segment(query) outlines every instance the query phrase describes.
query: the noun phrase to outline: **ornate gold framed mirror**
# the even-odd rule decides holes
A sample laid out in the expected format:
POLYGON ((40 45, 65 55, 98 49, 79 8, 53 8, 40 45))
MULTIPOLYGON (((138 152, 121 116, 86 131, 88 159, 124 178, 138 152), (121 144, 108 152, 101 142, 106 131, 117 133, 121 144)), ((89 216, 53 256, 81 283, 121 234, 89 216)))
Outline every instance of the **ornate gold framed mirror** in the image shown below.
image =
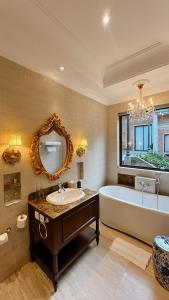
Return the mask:
POLYGON ((73 145, 69 135, 66 130, 64 126, 61 125, 61 121, 55 113, 53 113, 34 135, 31 145, 30 154, 35 171, 38 174, 45 174, 50 180, 54 180, 58 179, 63 172, 69 169, 69 165, 72 160, 73 154, 73 145))

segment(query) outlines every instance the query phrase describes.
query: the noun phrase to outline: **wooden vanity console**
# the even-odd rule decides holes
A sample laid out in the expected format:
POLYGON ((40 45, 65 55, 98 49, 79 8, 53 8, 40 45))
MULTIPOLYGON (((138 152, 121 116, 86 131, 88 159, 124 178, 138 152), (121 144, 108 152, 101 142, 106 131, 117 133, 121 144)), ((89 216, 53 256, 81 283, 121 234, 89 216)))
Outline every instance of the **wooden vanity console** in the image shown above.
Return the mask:
POLYGON ((30 251, 32 260, 35 260, 50 278, 52 280, 55 290, 57 289, 57 283, 60 276, 73 262, 76 258, 80 256, 95 238, 98 245, 99 241, 99 197, 97 193, 89 190, 84 190, 85 196, 80 200, 68 205, 60 206, 56 206, 49 203, 45 200, 29 200, 28 204, 29 220, 30 242, 30 251), (95 229, 91 228, 89 225, 94 222, 96 223, 95 229))

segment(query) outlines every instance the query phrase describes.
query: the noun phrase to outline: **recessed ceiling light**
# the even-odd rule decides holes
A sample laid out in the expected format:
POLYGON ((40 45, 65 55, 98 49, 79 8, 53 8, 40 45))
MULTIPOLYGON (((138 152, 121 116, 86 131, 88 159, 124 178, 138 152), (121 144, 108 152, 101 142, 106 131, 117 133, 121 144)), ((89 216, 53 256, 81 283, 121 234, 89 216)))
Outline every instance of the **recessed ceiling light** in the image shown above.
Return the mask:
POLYGON ((64 71, 64 66, 60 66, 59 69, 60 71, 64 71))
POLYGON ((110 20, 110 17, 107 13, 103 15, 105 16, 102 17, 102 22, 104 26, 107 26, 109 24, 110 20))

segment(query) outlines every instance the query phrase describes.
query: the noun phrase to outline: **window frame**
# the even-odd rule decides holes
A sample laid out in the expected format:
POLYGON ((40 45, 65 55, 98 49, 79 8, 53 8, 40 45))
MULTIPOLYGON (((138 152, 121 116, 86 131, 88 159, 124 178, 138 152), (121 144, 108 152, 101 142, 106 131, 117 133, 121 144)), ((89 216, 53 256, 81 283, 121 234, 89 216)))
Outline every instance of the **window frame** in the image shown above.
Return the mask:
MULTIPOLYGON (((118 113, 119 126, 118 138, 119 136, 119 144, 118 148, 119 158, 119 167, 124 168, 137 169, 151 171, 158 171, 162 172, 169 173, 169 170, 165 169, 155 168, 150 168, 138 166, 124 165, 123 166, 122 159, 122 117, 124 116, 128 116, 129 119, 129 114, 125 112, 121 113, 118 113)), ((157 111, 163 109, 169 109, 169 103, 165 105, 160 105, 155 107, 155 111, 157 111)))

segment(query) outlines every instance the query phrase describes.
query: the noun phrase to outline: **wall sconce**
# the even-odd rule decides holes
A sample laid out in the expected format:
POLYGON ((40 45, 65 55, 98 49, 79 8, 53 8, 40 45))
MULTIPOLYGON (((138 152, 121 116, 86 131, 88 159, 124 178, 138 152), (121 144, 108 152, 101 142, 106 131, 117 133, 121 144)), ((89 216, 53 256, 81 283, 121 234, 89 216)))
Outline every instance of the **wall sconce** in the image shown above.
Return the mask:
POLYGON ((3 153, 2 156, 5 162, 9 164, 14 164, 14 163, 19 161, 21 159, 21 155, 20 151, 16 148, 16 146, 20 146, 22 145, 21 136, 19 135, 13 135, 10 137, 9 146, 3 153))
POLYGON ((88 145, 87 139, 82 139, 81 142, 78 147, 76 151, 76 154, 80 157, 84 155, 85 153, 86 148, 88 145))

